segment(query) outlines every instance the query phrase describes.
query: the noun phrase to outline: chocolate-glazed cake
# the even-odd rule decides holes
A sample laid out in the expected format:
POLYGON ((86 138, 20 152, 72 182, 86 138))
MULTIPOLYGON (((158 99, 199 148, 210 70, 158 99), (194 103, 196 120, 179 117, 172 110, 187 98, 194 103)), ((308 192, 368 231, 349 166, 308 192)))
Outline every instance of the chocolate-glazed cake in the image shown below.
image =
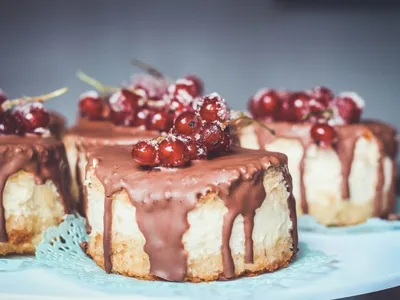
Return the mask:
POLYGON ((209 160, 194 161, 190 166, 177 169, 162 168, 149 170, 141 168, 131 157, 130 148, 118 147, 104 147, 90 151, 86 182, 88 203, 87 219, 91 226, 87 252, 106 271, 144 279, 162 279, 172 281, 206 281, 254 275, 275 270, 287 265, 297 250, 297 237, 295 204, 291 192, 291 181, 284 155, 260 151, 235 149, 228 155, 209 160))
POLYGON ((398 149, 398 143, 396 130, 383 122, 371 120, 360 120, 364 102, 355 93, 343 93, 335 97, 328 89, 316 88, 309 92, 293 93, 263 90, 250 100, 250 110, 260 121, 275 130, 276 135, 270 135, 257 126, 250 127, 243 131, 241 137, 241 145, 246 148, 261 149, 284 152, 289 158, 289 167, 293 180, 293 192, 297 201, 297 213, 313 215, 321 224, 338 226, 362 223, 372 216, 385 218, 394 211, 396 198, 395 194, 396 160, 398 149), (275 108, 271 103, 277 103, 275 108))
POLYGON ((232 131, 235 123, 224 99, 214 92, 199 99, 192 111, 183 112, 175 119, 173 127, 168 134, 149 141, 142 141, 131 147, 122 146, 97 148, 89 151, 86 172, 87 221, 90 231, 87 253, 106 271, 149 280, 160 279, 171 281, 190 281, 194 282, 231 279, 241 276, 249 276, 272 271, 287 265, 297 251, 297 229, 295 203, 292 193, 291 178, 287 168, 287 159, 285 155, 261 150, 247 150, 232 146, 232 131))
POLYGON ((23 102, 15 107, 11 101, 5 101, 0 109, 0 255, 16 253, 34 254, 36 245, 40 242, 43 231, 49 227, 58 225, 65 214, 73 212, 74 206, 70 192, 70 174, 64 146, 62 142, 50 136, 50 116, 41 103, 23 103, 27 100, 31 101, 35 98, 24 98, 15 102, 23 102))

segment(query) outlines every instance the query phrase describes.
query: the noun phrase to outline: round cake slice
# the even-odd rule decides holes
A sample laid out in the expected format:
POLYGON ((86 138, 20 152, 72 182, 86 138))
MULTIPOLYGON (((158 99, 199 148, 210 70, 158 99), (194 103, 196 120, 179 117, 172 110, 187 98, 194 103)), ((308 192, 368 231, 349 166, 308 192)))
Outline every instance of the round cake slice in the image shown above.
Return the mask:
POLYGON ((131 153, 132 147, 112 146, 95 148, 88 152, 88 163, 85 184, 87 188, 86 198, 88 202, 87 221, 92 225, 86 252, 106 271, 148 280, 161 279, 171 281, 189 281, 193 282, 232 279, 241 276, 250 276, 276 270, 287 265, 297 251, 297 228, 295 202, 292 193, 292 184, 285 155, 261 150, 250 150, 235 148, 225 155, 203 160, 195 160, 180 168, 157 167, 149 168, 141 166, 132 159, 131 153))
POLYGON ((62 142, 50 137, 46 138, 34 135, 24 136, 6 135, 0 137, 0 255, 15 253, 33 254, 37 245, 41 240, 42 234, 48 227, 58 225, 66 213, 71 213, 74 205, 70 193, 70 174, 64 146, 62 142))

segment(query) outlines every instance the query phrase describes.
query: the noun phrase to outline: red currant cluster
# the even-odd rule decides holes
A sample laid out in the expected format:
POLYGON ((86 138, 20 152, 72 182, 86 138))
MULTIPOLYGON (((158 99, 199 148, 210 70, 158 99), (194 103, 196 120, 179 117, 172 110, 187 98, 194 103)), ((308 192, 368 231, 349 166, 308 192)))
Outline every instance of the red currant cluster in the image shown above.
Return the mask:
POLYGON ((331 90, 325 87, 317 86, 308 91, 291 92, 287 91, 280 91, 269 89, 262 89, 251 98, 248 103, 248 109, 254 118, 282 122, 310 122, 315 123, 311 129, 311 135, 315 142, 323 146, 328 146, 334 143, 336 139, 336 134, 335 129, 330 125, 338 125, 356 123, 360 121, 361 115, 364 107, 364 103, 362 99, 354 93, 343 93, 335 96, 331 90))
MULTIPOLYGON (((193 110, 188 110, 183 112, 176 118, 170 131, 167 136, 148 141, 142 141, 133 146, 132 153, 133 159, 142 166, 154 167, 154 166, 177 167, 186 165, 191 160, 204 159, 229 151, 232 143, 229 125, 230 112, 225 100, 215 93, 197 99, 193 106, 193 110)), ((185 89, 185 97, 190 93, 185 89)), ((177 82, 176 87, 181 83, 177 82)))
POLYGON ((0 135, 8 135, 10 134, 23 135, 27 133, 41 134, 48 133, 48 129, 50 121, 50 115, 41 102, 28 102, 24 103, 24 98, 15 100, 8 100, 5 94, 0 89, 0 135), (11 107, 4 108, 4 104, 14 102, 19 104, 15 105, 11 105, 11 107))
POLYGON ((196 76, 191 75, 176 81, 168 86, 168 88, 164 88, 166 80, 162 78, 154 78, 151 80, 139 80, 134 82, 130 88, 121 88, 109 95, 103 97, 100 93, 93 91, 87 92, 81 95, 79 103, 80 115, 91 120, 108 120, 118 126, 131 126, 135 127, 142 126, 148 130, 156 130, 162 132, 167 132, 172 128, 174 119, 183 111, 189 111, 193 110, 193 102, 203 94, 203 82, 196 76))

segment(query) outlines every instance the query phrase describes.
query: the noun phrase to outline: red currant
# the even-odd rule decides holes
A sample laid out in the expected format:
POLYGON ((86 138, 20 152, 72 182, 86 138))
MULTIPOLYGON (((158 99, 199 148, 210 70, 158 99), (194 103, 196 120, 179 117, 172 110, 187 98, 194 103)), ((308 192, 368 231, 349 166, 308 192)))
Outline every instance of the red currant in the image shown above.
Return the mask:
POLYGON ((254 97, 252 97, 248 100, 247 107, 248 111, 249 111, 251 116, 254 118, 258 118, 260 117, 260 113, 258 109, 258 104, 255 100, 254 97))
POLYGON ((205 147, 200 141, 196 141, 195 139, 191 138, 185 138, 185 143, 187 151, 187 154, 190 160, 205 159, 207 158, 207 151, 205 147))
POLYGON ((291 121, 303 121, 309 112, 310 110, 310 97, 306 94, 302 92, 297 92, 299 93, 295 93, 290 96, 290 100, 288 100, 288 107, 291 106, 289 109, 290 112, 293 108, 294 110, 294 119, 290 120, 291 121))
POLYGON ((42 103, 35 102, 33 103, 25 103, 17 107, 14 112, 14 116, 16 120, 20 123, 20 127, 22 128, 24 132, 31 133, 39 132, 38 129, 48 129, 50 121, 50 115, 44 107, 42 103))
POLYGON ((153 100, 161 99, 163 95, 167 92, 168 86, 170 85, 170 81, 168 79, 164 78, 158 78, 147 74, 143 74, 141 75, 135 76, 132 80, 132 87, 135 89, 141 89, 146 92, 146 97, 153 100))
POLYGON ((111 112, 110 117, 111 121, 116 125, 129 126, 133 126, 135 121, 136 114, 141 96, 129 90, 125 89, 121 89, 121 90, 112 94, 109 100, 110 108, 111 112))
POLYGON ((328 103, 333 100, 334 96, 334 93, 329 89, 325 87, 321 86, 315 86, 311 91, 311 96, 314 98, 321 98, 328 102, 328 103))
POLYGON ((187 136, 192 136, 200 132, 202 127, 202 122, 199 116, 195 113, 190 111, 186 111, 181 114, 175 119, 174 126, 175 131, 179 134, 187 136))
POLYGON ((228 130, 225 130, 223 136, 223 140, 221 142, 219 149, 222 153, 225 153, 230 151, 232 144, 232 137, 228 130))
POLYGON ((276 115, 277 120, 282 121, 293 122, 297 122, 302 120, 303 116, 306 116, 308 96, 304 93, 300 92, 295 92, 297 93, 288 94, 282 101, 278 111, 276 115))
POLYGON ((270 117, 274 115, 279 107, 280 101, 280 99, 277 93, 273 90, 265 89, 261 89, 254 97, 255 104, 255 108, 257 111, 257 115, 260 117, 270 117))
POLYGON ((99 120, 103 119, 103 115, 105 104, 104 102, 96 91, 90 91, 82 94, 79 99, 79 106, 80 114, 82 117, 86 117, 90 120, 99 120))
POLYGON ((207 150, 207 152, 212 152, 219 149, 224 139, 224 133, 221 128, 217 123, 213 122, 214 123, 206 123, 203 128, 203 129, 200 134, 205 147, 207 150))
POLYGON ((147 122, 147 121, 150 117, 150 110, 145 108, 141 108, 143 109, 138 110, 134 123, 134 126, 146 126, 147 122))
POLYGON ((15 119, 8 109, 7 111, 1 113, 0 116, 0 135, 17 134, 18 132, 17 127, 17 123, 15 119))
POLYGON ((165 111, 163 112, 157 112, 153 114, 149 115, 149 117, 147 123, 147 129, 152 130, 157 130, 161 132, 166 132, 173 127, 173 114, 165 111))
POLYGON ((310 132, 311 136, 315 143, 319 144, 318 145, 326 147, 331 145, 335 143, 337 137, 335 129, 331 126, 327 124, 319 123, 312 125, 310 132))
POLYGON ((185 106, 189 105, 197 95, 197 88, 194 82, 193 81, 188 79, 182 78, 183 79, 179 79, 173 84, 168 88, 168 92, 171 97, 177 100, 183 104, 185 106))
POLYGON ((202 119, 207 122, 218 121, 223 122, 229 119, 229 109, 227 105, 225 100, 217 94, 214 93, 209 95, 202 98, 199 102, 200 107, 199 108, 199 112, 202 119))
POLYGON ((180 140, 175 137, 168 137, 160 142, 158 152, 159 158, 162 165, 168 167, 175 167, 184 166, 189 160, 189 158, 186 147, 184 142, 180 140))
POLYGON ((156 147, 149 142, 147 141, 141 141, 134 145, 131 154, 134 160, 139 164, 143 166, 155 166, 159 163, 158 159, 158 155, 156 147))
POLYGON ((203 95, 204 91, 204 84, 202 80, 198 76, 194 75, 188 75, 184 77, 186 78, 184 79, 191 80, 193 82, 196 88, 196 91, 195 96, 197 97, 203 95))
POLYGON ((363 101, 361 98, 357 98, 357 96, 349 97, 351 96, 344 96, 340 97, 335 98, 335 104, 334 104, 337 108, 338 113, 340 117, 344 120, 345 123, 356 123, 360 121, 363 107, 364 105, 363 101))

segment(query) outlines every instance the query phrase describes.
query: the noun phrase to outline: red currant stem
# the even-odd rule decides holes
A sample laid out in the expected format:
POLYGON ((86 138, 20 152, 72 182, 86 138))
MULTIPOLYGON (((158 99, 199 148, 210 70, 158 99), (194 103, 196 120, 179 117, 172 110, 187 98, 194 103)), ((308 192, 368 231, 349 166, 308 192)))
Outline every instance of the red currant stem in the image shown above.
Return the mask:
POLYGON ((62 95, 68 91, 68 88, 65 87, 49 93, 43 95, 31 97, 25 96, 16 99, 12 99, 5 101, 2 105, 3 110, 6 110, 16 105, 17 105, 30 102, 44 102, 48 100, 62 95))
POLYGON ((331 109, 325 109, 327 110, 320 111, 310 112, 305 116, 302 119, 302 121, 305 121, 309 119, 313 116, 321 116, 327 119, 330 119, 333 115, 333 110, 331 109))
POLYGON ((108 94, 108 93, 117 91, 118 89, 114 87, 104 85, 104 84, 99 81, 79 70, 76 75, 82 81, 92 86, 101 93, 104 94, 108 94))
POLYGON ((148 74, 157 78, 164 78, 164 76, 162 73, 152 66, 137 59, 133 59, 135 60, 132 60, 132 64, 137 67, 147 72, 148 74))
MULTIPOLYGON (((235 125, 233 124, 238 123, 243 120, 249 122, 243 126, 243 125, 239 129, 240 131, 240 129, 253 123, 255 123, 257 124, 268 131, 270 134, 275 135, 275 130, 258 121, 247 116, 241 116, 229 121, 229 124, 235 125)), ((240 125, 238 126, 240 127, 240 125)))

